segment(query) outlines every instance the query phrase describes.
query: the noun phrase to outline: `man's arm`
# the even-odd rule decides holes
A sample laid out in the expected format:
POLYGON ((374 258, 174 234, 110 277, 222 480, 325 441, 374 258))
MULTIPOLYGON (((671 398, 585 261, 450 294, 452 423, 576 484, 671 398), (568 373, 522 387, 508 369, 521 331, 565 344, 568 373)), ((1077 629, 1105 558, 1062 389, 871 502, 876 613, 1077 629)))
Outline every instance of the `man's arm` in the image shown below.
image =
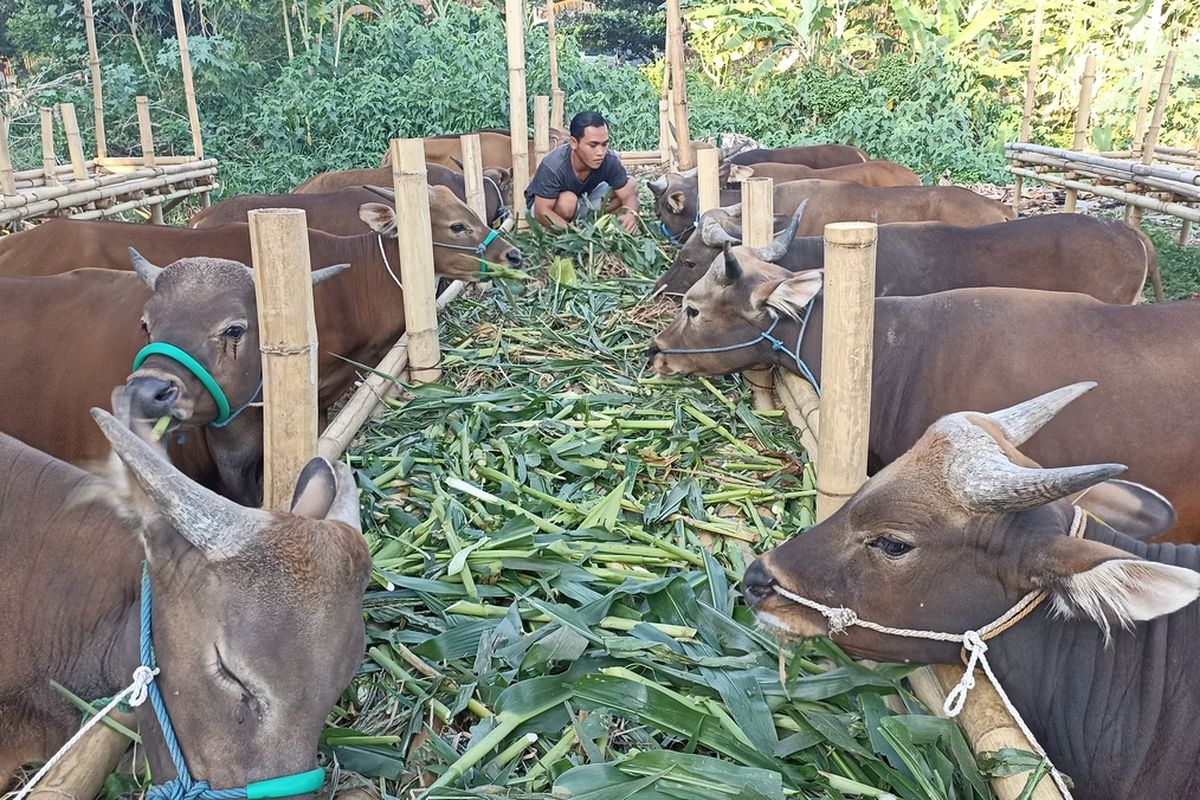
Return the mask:
POLYGON ((630 177, 621 188, 613 190, 613 203, 610 209, 616 213, 623 228, 630 233, 636 233, 638 228, 638 186, 636 178, 630 177))
POLYGON ((554 207, 557 203, 557 199, 550 199, 535 195, 534 198, 534 218, 542 225, 546 227, 553 227, 566 228, 569 222, 555 212, 554 207))

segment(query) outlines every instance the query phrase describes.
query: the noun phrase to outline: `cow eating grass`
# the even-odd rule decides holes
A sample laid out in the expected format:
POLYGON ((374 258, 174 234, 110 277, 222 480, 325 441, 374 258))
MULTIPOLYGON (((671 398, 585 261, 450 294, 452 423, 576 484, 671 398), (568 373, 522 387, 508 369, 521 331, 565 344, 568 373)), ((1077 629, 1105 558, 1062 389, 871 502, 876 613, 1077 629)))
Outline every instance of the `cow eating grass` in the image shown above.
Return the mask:
POLYGON ((1200 554, 1195 547, 1147 546, 1076 510, 1067 497, 1099 487, 1124 469, 1118 463, 1044 469, 1016 450, 1063 408, 1094 385, 1081 382, 991 414, 964 412, 942 417, 902 456, 872 478, 831 517, 759 558, 746 570, 742 591, 761 623, 792 637, 831 635, 848 653, 880 660, 922 663, 960 663, 960 643, 882 632, 862 622, 899 630, 957 634, 983 631, 1020 603, 1040 603, 1013 625, 985 638, 986 658, 1005 691, 1055 765, 1074 779, 1077 797, 1095 800, 1200 796, 1200 742, 1189 734, 1200 706, 1191 650, 1200 632, 1200 554))
MULTIPOLYGON (((49 758, 79 725, 79 712, 49 684, 53 678, 80 697, 110 696, 130 684, 139 656, 143 560, 147 565, 153 612, 152 645, 160 672, 156 680, 190 776, 220 790, 315 770, 318 735, 328 714, 359 666, 364 650, 362 595, 370 570, 369 552, 360 531, 357 490, 348 468, 315 458, 301 474, 289 513, 243 508, 191 482, 120 421, 98 409, 92 414, 144 497, 116 503, 113 490, 94 477, 0 433, 0 565, 6 577, 0 584, 0 720, 0 785, 8 782, 21 763, 49 758)), ((137 707, 139 726, 156 785, 178 777, 150 702, 137 707)))

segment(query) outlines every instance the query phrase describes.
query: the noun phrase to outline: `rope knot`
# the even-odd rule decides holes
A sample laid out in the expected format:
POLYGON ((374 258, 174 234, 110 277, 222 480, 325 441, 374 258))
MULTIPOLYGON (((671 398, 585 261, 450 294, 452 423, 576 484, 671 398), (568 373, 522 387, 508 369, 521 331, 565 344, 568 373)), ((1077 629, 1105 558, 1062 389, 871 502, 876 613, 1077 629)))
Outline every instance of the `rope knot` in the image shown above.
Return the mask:
POLYGON ((207 781, 195 781, 186 786, 179 778, 171 781, 151 787, 146 794, 147 800, 201 800, 209 792, 210 787, 207 781))
POLYGON ((133 683, 129 690, 128 704, 133 707, 139 706, 147 699, 150 686, 159 672, 159 668, 152 668, 140 664, 133 672, 133 683))
POLYGON ((855 625, 859 622, 856 612, 851 609, 842 607, 829 609, 825 613, 827 620, 830 638, 836 634, 844 633, 846 629, 855 625))

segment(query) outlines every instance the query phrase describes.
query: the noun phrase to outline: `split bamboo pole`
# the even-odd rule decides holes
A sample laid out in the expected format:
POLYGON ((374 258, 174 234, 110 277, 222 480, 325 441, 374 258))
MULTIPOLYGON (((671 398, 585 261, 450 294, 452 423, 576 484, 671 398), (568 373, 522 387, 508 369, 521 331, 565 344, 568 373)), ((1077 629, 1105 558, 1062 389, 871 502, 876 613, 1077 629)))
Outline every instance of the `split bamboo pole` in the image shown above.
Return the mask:
POLYGON ((551 90, 551 100, 552 104, 550 120, 550 126, 561 131, 565 126, 564 112, 565 98, 565 93, 560 89, 559 80, 554 0, 546 0, 546 9, 549 67, 551 90))
POLYGON ((1200 210, 1182 204, 1144 196, 1113 187, 1101 186, 1065 179, 1060 176, 1036 172, 1022 167, 1010 166, 1005 168, 1010 173, 1065 188, 1071 187, 1149 210, 1156 211, 1200 223, 1200 210))
POLYGON ((815 470, 819 470, 819 448, 818 444, 819 426, 820 400, 811 384, 799 376, 779 368, 775 384, 778 396, 793 427, 798 429, 801 443, 815 470))
POLYGON ((84 220, 110 217, 122 212, 139 208, 153 207, 195 195, 205 195, 214 188, 210 186, 197 186, 179 189, 164 195, 155 195, 139 198, 90 211, 69 214, 69 218, 84 220))
POLYGON ((664 97, 659 100, 659 126, 660 132, 659 157, 662 164, 669 169, 674 167, 673 160, 674 149, 672 145, 672 139, 670 127, 670 107, 668 99, 664 97))
POLYGON ((820 418, 820 470, 817 476, 816 521, 823 521, 835 512, 866 479, 871 402, 877 224, 869 222, 838 222, 825 226, 824 329, 822 335, 822 408, 820 418))
MULTIPOLYGON (((405 221, 398 243, 406 325, 410 343, 410 377, 414 383, 426 383, 437 380, 441 375, 437 312, 435 299, 437 282, 434 269, 427 176, 423 139, 392 139, 391 144, 391 158, 397 218, 405 221)), ((524 143, 525 131, 513 131, 514 141, 519 138, 524 143)))
MULTIPOLYGON (((11 156, 7 118, 0 107, 0 194, 7 196, 16 195, 16 185, 11 156)), ((5 201, 0 198, 0 208, 5 207, 5 201)))
POLYGON ((1034 165, 1035 171, 1053 172, 1066 171, 1064 177, 1068 179, 1085 178, 1115 182, 1137 186, 1141 190, 1147 191, 1151 190, 1173 194, 1190 201, 1200 202, 1200 185, 1190 182, 1172 180, 1091 163, 1080 159, 1069 158, 1065 159, 1033 153, 1023 153, 1015 159, 1021 165, 1034 165))
POLYGON ((505 19, 510 99, 510 135, 512 146, 512 187, 514 202, 514 216, 518 227, 525 225, 526 209, 522 200, 529 181, 527 102, 524 39, 524 21, 523 0, 505 0, 505 19))
POLYGON ((152 167, 156 165, 153 134, 149 111, 149 102, 147 96, 137 96, 135 100, 137 111, 139 133, 144 166, 152 167))
POLYGON ((672 89, 674 96, 672 116, 678 153, 679 165, 680 170, 688 170, 695 167, 695 156, 690 139, 688 101, 686 86, 685 61, 680 0, 667 0, 667 36, 670 41, 670 70, 672 74, 672 89))
POLYGON ((1130 180, 1138 180, 1149 177, 1183 185, 1185 192, 1188 184, 1200 186, 1200 170, 1191 170, 1157 164, 1149 164, 1123 159, 1112 158, 1101 154, 1079 153, 1064 149, 1028 144, 1006 144, 1006 156, 1011 159, 1024 160, 1042 156, 1047 157, 1045 163, 1080 164, 1102 168, 1122 174, 1130 180))
MULTIPOLYGON (((1181 220, 1181 226, 1178 239, 1178 243, 1181 247, 1189 245, 1192 224, 1190 220, 1181 220)), ((1195 148, 1197 155, 1193 163, 1197 171, 1200 171, 1200 139, 1198 139, 1195 148)))
MULTIPOLYGON (((752 177, 742 183, 741 187, 743 228, 742 239, 744 245, 750 247, 762 247, 770 244, 773 237, 774 202, 772 178, 752 177)), ((771 368, 743 370, 743 377, 751 385, 754 408, 761 410, 775 409, 773 374, 771 368)))
MULTIPOLYGON (((368 377, 362 383, 322 434, 318 442, 318 453, 331 461, 339 458, 367 419, 381 407, 394 376, 406 368, 409 356, 409 337, 406 333, 401 336, 368 377)), ((464 290, 465 284, 461 281, 454 281, 437 299, 437 309, 443 309, 464 290)))
POLYGON ((44 181, 46 185, 55 185, 59 183, 57 172, 57 161, 54 148, 52 108, 42 107, 39 111, 41 140, 44 181))
POLYGON ((86 36, 89 54, 89 64, 92 86, 94 125, 97 157, 105 157, 107 153, 102 88, 102 78, 95 29, 93 7, 93 0, 83 0, 86 36))
POLYGON ((51 186, 21 187, 22 181, 17 181, 16 194, 0 198, 0 211, 18 209, 49 200, 60 199, 60 206, 73 204, 69 197, 103 187, 118 187, 115 192, 132 192, 173 183, 211 178, 216 175, 216 160, 207 160, 203 162, 193 162, 166 168, 140 168, 121 173, 96 175, 84 180, 51 186))
MULTIPOLYGON (((1044 11, 1044 0, 1037 0, 1030 51, 1030 62, 1026 77, 1024 105, 1019 139, 1023 142, 1028 142, 1031 136, 1032 114, 1036 92, 1044 11)), ((1019 217, 1022 188, 1022 178, 1018 175, 1015 180, 1012 207, 1015 214, 1019 217)))
POLYGON ((192 71, 188 46, 188 39, 182 7, 182 0, 173 0, 174 18, 179 48, 186 103, 193 144, 193 152, 197 158, 203 158, 203 147, 199 116, 195 95, 192 71))
MULTIPOLYGON (((1141 163, 1147 165, 1152 162, 1166 106, 1169 101, 1170 86, 1176 61, 1178 54, 1177 50, 1172 49, 1167 56, 1162 73, 1151 121, 1141 147, 1141 163)), ((1142 217, 1144 209, 1139 206, 1132 206, 1129 213, 1129 221, 1132 227, 1140 227, 1142 217)))
POLYGON ((549 126, 549 97, 544 95, 536 95, 534 101, 534 143, 535 165, 539 165, 550 149, 549 126))
POLYGON ((306 212, 300 209, 274 208, 249 211, 248 216, 262 360, 263 402, 263 507, 269 510, 282 509, 289 499, 302 469, 315 454, 318 429, 317 331, 315 322, 306 212))
POLYGON ((83 150, 82 141, 74 105, 73 103, 62 103, 59 108, 64 130, 66 136, 73 177, 75 181, 87 180, 88 176, 83 150))
POLYGON ((486 223, 488 219, 485 190, 482 173, 482 167, 481 144, 479 134, 462 134, 460 141, 465 189, 466 203, 479 218, 486 223))
MULTIPOLYGON (((93 798, 99 795, 106 779, 116 768, 132 742, 123 733, 100 723, 86 733, 42 779, 28 796, 28 800, 64 800, 70 798, 93 798)), ((108 718, 132 730, 137 728, 136 716, 115 710, 109 713, 108 718)))
POLYGON ((719 198, 719 151, 714 148, 706 148, 697 151, 698 182, 699 204, 698 209, 701 214, 720 205, 719 198))
POLYGON ((1156 61, 1156 51, 1161 29, 1163 0, 1154 0, 1147 21, 1147 35, 1142 72, 1142 79, 1137 102, 1136 118, 1131 148, 1137 156, 1142 146, 1149 96, 1152 87, 1156 61))
MULTIPOLYGON (((1088 55, 1082 77, 1073 138, 1072 150, 1078 152, 1084 150, 1087 144, 1092 96, 1096 73, 1096 58, 1088 55)), ((1074 213, 1076 209, 1077 191, 1073 189, 1067 189, 1064 208, 1065 213, 1074 213)), ((1073 173, 1068 173, 1067 177, 1074 177, 1073 173)))

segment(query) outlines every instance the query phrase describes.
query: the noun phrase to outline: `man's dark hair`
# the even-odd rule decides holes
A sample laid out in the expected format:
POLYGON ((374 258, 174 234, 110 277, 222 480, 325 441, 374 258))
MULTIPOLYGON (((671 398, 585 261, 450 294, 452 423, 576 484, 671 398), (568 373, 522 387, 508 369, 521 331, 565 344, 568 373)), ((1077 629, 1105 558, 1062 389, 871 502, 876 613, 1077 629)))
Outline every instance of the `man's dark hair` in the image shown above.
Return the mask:
POLYGON ((584 111, 576 114, 571 120, 569 127, 569 132, 572 138, 577 140, 582 139, 587 127, 603 127, 607 126, 607 122, 600 113, 592 111, 584 111))

